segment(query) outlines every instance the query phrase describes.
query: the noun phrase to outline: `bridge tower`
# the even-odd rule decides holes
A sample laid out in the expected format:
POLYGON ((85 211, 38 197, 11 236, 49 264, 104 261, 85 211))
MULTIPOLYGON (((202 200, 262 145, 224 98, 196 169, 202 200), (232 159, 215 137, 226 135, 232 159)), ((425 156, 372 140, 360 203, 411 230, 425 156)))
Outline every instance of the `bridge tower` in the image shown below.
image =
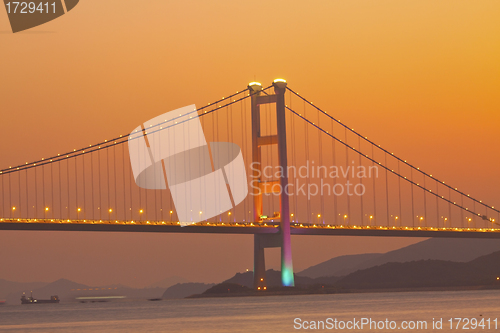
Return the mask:
MULTIPOLYGON (((285 93, 287 85, 286 81, 282 79, 276 79, 273 83, 275 95, 262 95, 262 85, 257 82, 253 82, 248 85, 251 97, 252 141, 252 182, 258 182, 258 186, 252 186, 254 202, 253 217, 255 222, 262 222, 263 208, 262 193, 272 193, 275 184, 279 184, 278 189, 285 189, 288 184, 287 165, 287 154, 285 108, 285 93), (261 159, 261 147, 266 145, 277 145, 278 151, 278 162, 283 171, 283 175, 280 179, 266 182, 261 179, 262 170, 261 159), (260 104, 276 104, 277 135, 261 136, 260 104)), ((265 270, 265 263, 264 248, 281 247, 281 272, 282 286, 294 287, 294 279, 291 246, 289 200, 287 191, 281 190, 279 195, 280 199, 280 234, 254 234, 254 288, 258 290, 265 289, 267 284, 265 270)))

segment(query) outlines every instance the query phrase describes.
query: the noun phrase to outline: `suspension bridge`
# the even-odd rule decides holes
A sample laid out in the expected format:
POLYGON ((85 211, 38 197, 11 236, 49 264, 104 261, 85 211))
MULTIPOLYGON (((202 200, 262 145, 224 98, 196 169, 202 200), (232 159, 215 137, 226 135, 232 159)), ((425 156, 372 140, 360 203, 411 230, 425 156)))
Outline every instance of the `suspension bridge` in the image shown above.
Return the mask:
POLYGON ((500 238, 500 211, 395 155, 345 124, 289 87, 285 80, 277 79, 267 88, 254 81, 246 88, 194 110, 208 142, 230 141, 240 147, 246 170, 250 192, 243 201, 218 215, 184 227, 178 217, 169 188, 154 190, 137 187, 130 161, 129 148, 132 142, 173 128, 191 120, 187 113, 155 123, 134 132, 66 152, 0 170, 0 230, 111 231, 254 234, 254 287, 259 290, 266 288, 264 248, 280 247, 282 255, 282 281, 284 286, 294 286, 290 235, 329 235, 500 238))

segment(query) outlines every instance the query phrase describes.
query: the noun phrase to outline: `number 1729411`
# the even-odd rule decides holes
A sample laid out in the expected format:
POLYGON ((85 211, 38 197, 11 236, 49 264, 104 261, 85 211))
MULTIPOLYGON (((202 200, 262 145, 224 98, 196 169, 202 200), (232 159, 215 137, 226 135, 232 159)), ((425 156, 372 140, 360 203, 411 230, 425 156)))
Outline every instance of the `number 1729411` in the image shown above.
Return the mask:
POLYGON ((37 3, 33 2, 7 2, 6 7, 8 14, 15 13, 28 14, 39 13, 43 14, 56 13, 56 4, 54 1, 53 3, 45 2, 46 3, 40 2, 37 3))
POLYGON ((479 329, 483 330, 486 329, 498 329, 498 322, 497 318, 493 319, 487 318, 488 319, 483 318, 479 319, 475 318, 451 318, 448 320, 451 330, 456 329, 456 330, 463 329, 474 329, 472 330, 479 329))

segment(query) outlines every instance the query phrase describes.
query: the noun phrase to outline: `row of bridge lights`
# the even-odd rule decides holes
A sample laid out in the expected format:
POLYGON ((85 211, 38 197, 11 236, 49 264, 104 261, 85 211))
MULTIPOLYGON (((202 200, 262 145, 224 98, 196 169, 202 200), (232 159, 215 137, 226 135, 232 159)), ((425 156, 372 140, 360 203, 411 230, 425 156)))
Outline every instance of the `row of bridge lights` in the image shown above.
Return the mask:
MULTIPOLYGON (((343 217, 344 223, 345 225, 345 222, 348 217, 348 216, 346 213, 343 217)), ((375 216, 371 215, 369 217, 370 223, 370 225, 372 221, 374 217, 375 216)), ((322 215, 321 214, 317 214, 318 222, 319 222, 322 215)), ((294 216, 293 212, 292 214, 289 215, 293 218, 294 216)), ((397 217, 396 215, 395 220, 398 220, 398 216, 397 217)), ((339 215, 341 215, 340 213, 339 215)))
MULTIPOLYGON (((418 222, 422 222, 424 221, 424 217, 422 216, 418 216, 417 214, 416 218, 420 221, 418 222)), ((448 217, 441 216, 441 217, 443 220, 445 225, 447 224, 445 223, 449 220, 448 217)), ((370 226, 372 222, 374 218, 374 216, 373 215, 369 215, 370 226)), ((343 217, 344 225, 346 221, 346 220, 348 217, 348 215, 346 213, 343 217)), ((466 221, 471 222, 473 221, 473 219, 469 217, 465 217, 466 221)), ((317 214, 318 222, 319 224, 321 216, 321 214, 317 214)), ((399 219, 399 216, 394 216, 394 219, 396 223, 399 219)), ((493 219, 488 220, 491 222, 495 222, 495 219, 491 218, 493 219)), ((289 215, 293 218, 294 216, 293 212, 289 215)), ((341 215, 340 213, 339 216, 341 215)))
MULTIPOLYGON (((77 217, 79 220, 79 215, 81 211, 82 213, 82 208, 79 207, 76 209, 77 213, 77 217)), ((44 210, 44 214, 45 214, 50 210, 49 207, 45 207, 44 210)), ((108 212, 110 216, 113 211, 113 209, 109 207, 108 212)), ((139 212, 139 214, 143 214, 145 212, 144 209, 140 209, 139 212)), ((15 212, 17 208, 16 206, 13 206, 12 209, 13 212, 15 212)), ((170 210, 170 217, 172 217, 173 212, 174 211, 170 210)), ((100 207, 97 208, 100 209, 100 207)), ((231 215, 231 213, 228 214, 231 215)), ((200 214, 202 213, 201 211, 200 214)))
MULTIPOLYGON (((82 208, 78 207, 77 210, 77 217, 79 220, 79 215, 82 210, 82 208)), ((447 217, 440 216, 443 220, 445 226, 448 219, 447 217)), ((417 214, 416 218, 417 217, 419 221, 420 222, 424 221, 424 217, 422 216, 419 217, 417 214)), ((373 214, 369 216, 370 226, 374 218, 373 214)), ((348 216, 346 213, 343 217, 344 225, 348 216)), ((465 218, 468 223, 472 222, 472 218, 468 217, 465 218)), ((108 212, 110 216, 113 211, 113 208, 108 208, 108 212)), ((49 210, 49 207, 45 207, 44 212, 45 215, 49 210)), ((142 215, 144 213, 144 209, 140 209, 138 212, 142 215)), ((321 214, 317 214, 318 222, 319 224, 321 216, 321 214)), ((17 208, 13 206, 11 211, 15 212, 17 208)), ((232 214, 230 210, 228 213, 229 220, 232 214)), ((173 212, 171 209, 170 212, 170 220, 172 217, 173 212)), ((396 216, 394 218, 396 223, 399 218, 400 217, 396 216)), ((200 216, 204 213, 200 210, 199 214, 200 216)), ((290 215, 293 219, 294 215, 295 214, 291 213, 290 215)), ((495 222, 495 219, 491 219, 490 222, 495 222)), ((97 208, 100 209, 100 207, 97 208)))
MULTIPOLYGON (((82 211, 82 208, 78 207, 76 211, 77 211, 77 217, 79 220, 79 215, 82 211)), ((144 209, 140 209, 138 212, 140 213, 138 214, 143 214, 145 212, 144 209)), ((110 216, 113 211, 113 209, 109 207, 108 212, 110 214, 110 216)), ((49 207, 45 207, 44 211, 45 213, 49 211, 49 207)), ((16 207, 14 205, 12 208, 12 211, 16 211, 16 207)), ((229 219, 230 218, 232 214, 229 210, 228 215, 229 219)), ((172 217, 173 211, 174 210, 170 210, 170 217, 172 217)), ((199 215, 201 215, 204 213, 201 211, 200 210, 199 215)), ((100 209, 100 207, 97 208, 100 209)), ((293 214, 292 215, 293 217, 293 214)))

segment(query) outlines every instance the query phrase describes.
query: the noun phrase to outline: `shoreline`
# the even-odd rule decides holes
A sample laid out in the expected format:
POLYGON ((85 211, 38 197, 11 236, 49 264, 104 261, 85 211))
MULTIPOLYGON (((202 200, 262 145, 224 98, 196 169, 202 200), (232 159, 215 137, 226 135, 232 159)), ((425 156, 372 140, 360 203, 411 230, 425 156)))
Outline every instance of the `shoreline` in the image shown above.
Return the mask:
POLYGON ((407 292, 447 291, 467 291, 490 290, 498 290, 500 287, 494 286, 483 285, 481 286, 461 286, 439 287, 400 288, 372 289, 344 289, 340 290, 332 288, 326 288, 311 290, 303 289, 255 291, 240 293, 201 294, 196 294, 185 297, 184 299, 214 298, 229 297, 256 297, 279 296, 310 295, 350 294, 371 293, 407 292))

